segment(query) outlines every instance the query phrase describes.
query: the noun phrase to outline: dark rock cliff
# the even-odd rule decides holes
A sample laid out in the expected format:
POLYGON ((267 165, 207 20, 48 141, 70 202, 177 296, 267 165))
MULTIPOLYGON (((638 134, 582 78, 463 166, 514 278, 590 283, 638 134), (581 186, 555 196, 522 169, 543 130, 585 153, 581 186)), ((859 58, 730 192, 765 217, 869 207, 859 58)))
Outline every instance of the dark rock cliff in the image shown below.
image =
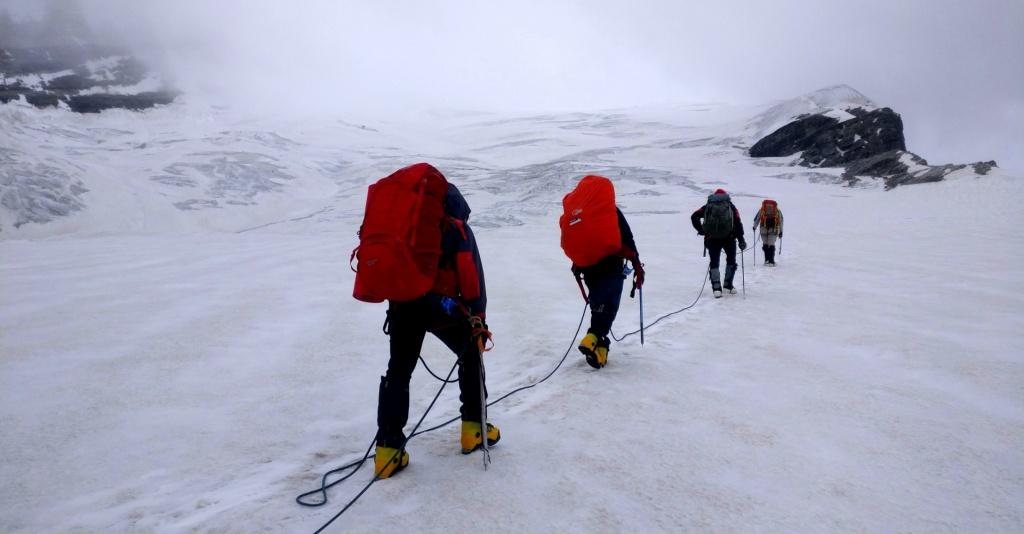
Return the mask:
MULTIPOLYGON (((969 165, 929 165, 925 159, 906 150, 902 118, 890 108, 868 109, 856 107, 840 111, 836 110, 800 116, 759 140, 748 150, 751 157, 784 157, 800 154, 797 164, 808 167, 844 167, 843 178, 850 184, 856 183, 864 177, 882 178, 887 189, 902 185, 940 181, 952 172, 964 169, 969 165), (846 120, 840 120, 836 115, 843 116, 846 120)), ((970 164, 976 174, 984 175, 997 165, 994 161, 970 164)))
POLYGON ((899 115, 887 107, 869 111, 862 108, 845 110, 855 117, 845 121, 819 114, 803 117, 789 123, 757 142, 749 151, 752 157, 772 157, 789 156, 802 151, 801 163, 810 166, 838 167, 863 158, 894 150, 906 150, 902 121, 899 115))

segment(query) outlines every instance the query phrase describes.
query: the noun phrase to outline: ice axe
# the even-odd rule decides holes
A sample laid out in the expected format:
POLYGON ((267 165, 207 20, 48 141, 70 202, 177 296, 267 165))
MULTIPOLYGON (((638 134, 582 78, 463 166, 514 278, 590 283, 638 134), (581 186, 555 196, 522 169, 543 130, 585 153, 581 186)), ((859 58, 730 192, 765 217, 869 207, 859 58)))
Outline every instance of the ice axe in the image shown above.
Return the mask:
POLYGON ((576 280, 582 296, 586 304, 589 304, 589 299, 583 284, 580 271, 574 266, 571 269, 575 279, 576 280))
POLYGON ((487 406, 484 373, 483 355, 481 352, 479 355, 480 360, 479 367, 481 410, 482 461, 485 472, 491 462, 488 444, 487 411, 487 406))
POLYGON ((640 337, 641 345, 644 346, 644 319, 643 296, 642 285, 639 289, 640 320, 640 337))
POLYGON ((643 306, 643 294, 642 285, 638 286, 635 275, 634 277, 630 294, 630 298, 634 298, 639 289, 640 324, 640 333, 641 345, 644 345, 644 329, 643 306))

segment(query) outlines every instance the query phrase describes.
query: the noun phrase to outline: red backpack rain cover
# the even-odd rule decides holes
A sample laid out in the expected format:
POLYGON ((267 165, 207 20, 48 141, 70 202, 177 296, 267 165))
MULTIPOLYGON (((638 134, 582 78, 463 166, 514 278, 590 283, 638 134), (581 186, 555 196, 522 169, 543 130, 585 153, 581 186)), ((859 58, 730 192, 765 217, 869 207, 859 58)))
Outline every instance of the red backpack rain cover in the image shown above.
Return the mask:
POLYGON ((445 177, 434 167, 426 163, 419 163, 399 170, 369 186, 364 219, 359 231, 360 243, 351 256, 358 259, 353 296, 360 301, 377 303, 385 300, 406 301, 415 299, 427 293, 434 283, 441 253, 441 236, 444 217, 444 202, 448 187, 445 177))
POLYGON ((776 200, 767 199, 762 202, 761 213, 760 226, 770 229, 773 229, 779 226, 779 214, 776 200))
POLYGON ((619 253, 622 247, 621 238, 616 210, 614 186, 610 180, 600 176, 589 175, 584 177, 574 189, 563 198, 563 212, 559 221, 561 232, 561 246, 568 257, 576 266, 583 267, 592 266, 607 256, 619 253))

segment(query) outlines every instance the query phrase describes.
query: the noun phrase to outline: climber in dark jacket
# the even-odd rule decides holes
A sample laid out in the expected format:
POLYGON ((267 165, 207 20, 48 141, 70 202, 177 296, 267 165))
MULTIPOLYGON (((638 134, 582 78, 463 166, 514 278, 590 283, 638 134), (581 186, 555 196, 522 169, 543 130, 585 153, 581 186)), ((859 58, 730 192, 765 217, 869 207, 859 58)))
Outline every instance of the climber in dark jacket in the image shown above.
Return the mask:
POLYGON ((578 348, 584 355, 588 364, 598 369, 606 365, 610 346, 609 333, 619 307, 625 278, 625 260, 629 260, 634 268, 634 280, 637 288, 643 286, 645 272, 639 258, 635 240, 629 225, 621 211, 616 207, 618 223, 622 244, 622 248, 619 253, 607 256, 591 266, 583 268, 573 266, 573 272, 578 276, 582 275, 588 290, 588 298, 591 311, 591 325, 578 348))
MULTIPOLYGON (((705 247, 710 257, 709 270, 714 296, 719 299, 722 295, 723 284, 720 280, 720 254, 724 249, 726 256, 726 267, 724 287, 729 293, 735 293, 733 282, 737 268, 736 257, 736 246, 738 241, 740 250, 746 250, 743 227, 738 209, 733 205, 729 196, 724 189, 718 189, 708 197, 708 203, 697 210, 691 216, 691 222, 698 234, 705 237, 705 247), (732 214, 731 228, 726 231, 724 235, 716 237, 705 235, 710 231, 708 227, 712 222, 708 220, 708 211, 710 207, 724 202, 729 207, 732 214)), ((716 225, 726 223, 730 221, 715 222, 716 225)))
MULTIPOLYGON (((489 335, 486 323, 486 294, 483 269, 474 234, 467 223, 471 208, 454 184, 449 184, 445 200, 446 223, 442 235, 442 250, 438 273, 431 291, 418 299, 403 302, 389 301, 388 328, 390 339, 390 357, 386 376, 382 377, 379 391, 376 472, 381 478, 387 478, 408 465, 409 455, 402 448, 406 440, 403 430, 408 420, 410 379, 418 360, 426 332, 432 333, 459 357, 458 377, 460 389, 462 423, 461 444, 463 453, 467 454, 482 446, 481 429, 482 403, 486 398, 486 388, 481 395, 481 383, 484 379, 481 351, 489 335)), ((489 445, 500 440, 500 430, 488 422, 486 432, 489 445)))

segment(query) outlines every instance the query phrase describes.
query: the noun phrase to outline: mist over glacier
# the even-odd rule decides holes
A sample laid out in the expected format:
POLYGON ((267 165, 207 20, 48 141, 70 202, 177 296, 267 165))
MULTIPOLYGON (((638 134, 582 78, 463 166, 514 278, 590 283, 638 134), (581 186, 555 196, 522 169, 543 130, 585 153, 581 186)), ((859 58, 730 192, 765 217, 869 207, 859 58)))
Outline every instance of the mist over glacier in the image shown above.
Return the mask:
MULTIPOLYGON (((299 8, 280 0, 147 2, 128 0, 77 0, 102 37, 133 44, 196 99, 202 97, 261 113, 315 114, 364 110, 398 116, 423 108, 528 112, 604 109, 665 102, 724 102, 761 104, 841 82, 853 86, 903 113, 914 151, 945 162, 994 159, 1007 168, 1024 169, 1019 149, 1024 141, 1024 66, 1019 54, 1024 5, 1014 0, 861 2, 855 10, 841 4, 791 0, 769 3, 745 1, 716 5, 649 0, 628 6, 611 1, 550 3, 533 0, 498 7, 460 0, 422 4, 392 0, 370 3, 309 0, 299 8)), ((0 6, 17 14, 38 14, 45 2, 4 0, 0 6)))
MULTIPOLYGON (((496 346, 485 358, 491 398, 536 382, 569 355, 551 379, 490 408, 503 436, 485 473, 477 455, 459 455, 457 429, 446 427, 410 440, 411 465, 399 477, 376 484, 329 531, 503 532, 864 531, 1024 531, 1024 360, 1018 348, 1024 331, 1024 254, 1020 143, 1019 2, 866 2, 857 8, 800 1, 708 7, 664 2, 479 5, 470 3, 198 2, 80 1, 95 32, 126 44, 183 93, 172 103, 141 112, 114 109, 91 115, 15 101, 0 105, 0 423, 0 525, 10 532, 315 531, 373 478, 366 468, 328 493, 327 507, 301 509, 294 496, 319 486, 321 473, 362 456, 376 429, 377 384, 386 364, 385 307, 354 301, 349 259, 363 215, 367 184, 417 160, 433 162, 466 195, 483 258, 496 346), (609 366, 595 373, 578 355, 573 334, 585 308, 558 241, 561 197, 586 173, 610 177, 646 265, 645 322, 695 304, 647 329, 644 345, 634 336, 612 345, 609 366), (844 178, 842 168, 798 166, 796 156, 750 158, 753 143, 806 113, 849 119, 849 108, 891 106, 905 118, 908 147, 939 163, 996 159, 1001 165, 982 177, 970 168, 950 171, 942 181, 884 190, 881 180, 844 178), (708 264, 688 216, 718 187, 731 192, 753 247, 741 258, 740 293, 716 300, 701 292, 708 264), (778 199, 787 221, 778 267, 768 269, 750 232, 751 218, 764 198, 778 199)), ((412 377, 410 417, 419 418, 441 385, 420 367, 412 377)), ((457 393, 449 387, 424 422, 431 427, 459 413, 457 393)), ((421 355, 436 373, 455 363, 443 345, 428 338, 421 355)), ((639 328, 639 301, 624 296, 615 333, 639 328)), ((45 14, 44 3, 0 0, 0 7, 22 18, 45 14)))

